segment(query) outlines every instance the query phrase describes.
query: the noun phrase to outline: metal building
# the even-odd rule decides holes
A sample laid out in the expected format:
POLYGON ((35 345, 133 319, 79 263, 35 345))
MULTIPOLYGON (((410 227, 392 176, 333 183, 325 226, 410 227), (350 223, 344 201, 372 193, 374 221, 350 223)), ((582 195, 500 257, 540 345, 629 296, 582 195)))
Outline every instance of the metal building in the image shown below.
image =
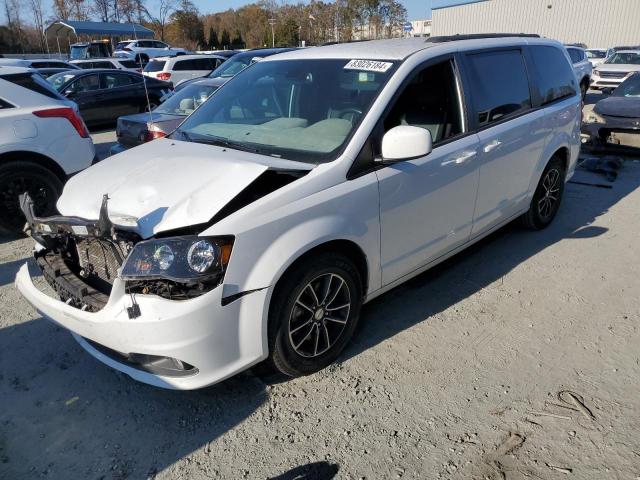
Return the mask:
POLYGON ((432 10, 432 36, 472 33, 535 33, 567 43, 583 43, 592 48, 606 48, 619 45, 640 45, 640 0, 458 0, 454 6, 438 6, 435 0, 432 10))

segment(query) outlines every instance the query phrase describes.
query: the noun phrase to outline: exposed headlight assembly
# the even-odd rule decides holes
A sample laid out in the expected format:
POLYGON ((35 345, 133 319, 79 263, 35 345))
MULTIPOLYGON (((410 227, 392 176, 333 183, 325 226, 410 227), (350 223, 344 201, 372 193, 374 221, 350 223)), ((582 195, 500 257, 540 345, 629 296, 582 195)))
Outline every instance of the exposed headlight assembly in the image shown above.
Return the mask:
POLYGON ((127 258, 122 268, 121 277, 125 280, 150 280, 165 279, 183 283, 200 282, 223 274, 230 257, 233 241, 232 237, 211 237, 183 236, 148 240, 137 243, 127 258))

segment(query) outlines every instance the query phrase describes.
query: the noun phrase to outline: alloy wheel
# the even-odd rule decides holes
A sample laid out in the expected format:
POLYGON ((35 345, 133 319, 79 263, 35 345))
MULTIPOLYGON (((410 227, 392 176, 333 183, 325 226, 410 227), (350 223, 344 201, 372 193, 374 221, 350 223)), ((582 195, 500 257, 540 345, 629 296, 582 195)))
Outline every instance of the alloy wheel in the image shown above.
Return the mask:
POLYGON ((288 325, 288 333, 291 346, 296 353, 305 358, 312 358, 317 357, 328 351, 337 342, 344 330, 348 320, 351 307, 351 294, 347 283, 341 276, 334 273, 326 273, 315 278, 306 285, 300 292, 295 302, 290 315, 288 325))
POLYGON ((560 185, 561 173, 555 168, 549 170, 544 178, 541 186, 542 188, 541 197, 538 201, 538 213, 542 219, 547 219, 552 215, 559 200, 560 185))

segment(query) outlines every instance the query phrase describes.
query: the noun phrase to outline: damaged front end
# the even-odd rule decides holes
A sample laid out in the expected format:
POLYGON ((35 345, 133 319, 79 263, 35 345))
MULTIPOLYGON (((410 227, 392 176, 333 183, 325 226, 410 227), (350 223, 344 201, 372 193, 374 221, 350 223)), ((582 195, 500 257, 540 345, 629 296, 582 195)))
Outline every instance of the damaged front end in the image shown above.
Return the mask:
POLYGON ((26 218, 31 235, 40 246, 34 253, 35 259, 49 285, 56 291, 62 301, 77 308, 94 312, 102 309, 107 302, 114 280, 118 274, 118 270, 135 244, 142 239, 134 232, 117 231, 109 219, 107 209, 108 197, 104 194, 99 220, 93 221, 77 217, 56 216, 41 218, 35 217, 32 198, 26 193, 20 196, 20 207, 26 218))
MULTIPOLYGON (((107 304, 116 276, 125 281, 125 291, 129 294, 150 294, 173 300, 184 300, 196 297, 211 290, 221 283, 230 257, 234 237, 206 238, 190 235, 143 240, 137 233, 117 228, 109 219, 108 208, 109 197, 104 194, 97 222, 78 217, 58 216, 39 218, 34 215, 33 203, 28 194, 20 196, 20 206, 27 220, 31 235, 40 247, 35 249, 34 254, 36 261, 49 285, 55 290, 62 301, 78 309, 94 312, 101 310, 107 304)), ((141 314, 135 307, 128 313, 132 319, 141 314)))

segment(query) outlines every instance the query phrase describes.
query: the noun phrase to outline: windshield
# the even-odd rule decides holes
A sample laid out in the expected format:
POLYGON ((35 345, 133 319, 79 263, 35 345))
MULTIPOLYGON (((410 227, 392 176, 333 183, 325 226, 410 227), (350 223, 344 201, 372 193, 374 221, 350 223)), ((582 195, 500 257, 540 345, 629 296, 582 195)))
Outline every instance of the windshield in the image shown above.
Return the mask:
POLYGON ((229 78, 234 76, 251 64, 251 60, 256 57, 249 55, 237 55, 226 61, 216 69, 207 75, 210 78, 229 78))
POLYGON ((632 98, 640 98, 640 74, 635 74, 622 83, 618 88, 616 88, 612 95, 613 96, 632 98))
POLYGON ((605 58, 606 56, 606 51, 600 50, 586 50, 586 54, 588 58, 605 58))
POLYGON ((174 139, 219 144, 233 148, 300 161, 315 163, 334 160, 352 134, 395 69, 395 65, 389 62, 323 60, 288 60, 259 62, 231 80, 188 118, 176 132, 174 139))
POLYGON ((77 75, 76 73, 62 72, 50 76, 45 80, 59 92, 65 84, 66 84, 77 75))
POLYGON ((133 42, 127 41, 123 42, 118 42, 115 47, 115 50, 121 50, 128 46, 128 45, 133 42))
POLYGON ((86 46, 72 46, 71 48, 70 55, 70 59, 73 60, 85 59, 87 57, 87 53, 88 47, 86 46))
POLYGON ((188 86, 177 92, 154 110, 155 113, 160 113, 187 116, 191 114, 194 110, 207 100, 208 98, 218 87, 209 85, 200 85, 196 83, 188 86))
POLYGON ((606 60, 605 63, 610 64, 631 64, 640 65, 640 53, 630 52, 616 52, 606 60))

